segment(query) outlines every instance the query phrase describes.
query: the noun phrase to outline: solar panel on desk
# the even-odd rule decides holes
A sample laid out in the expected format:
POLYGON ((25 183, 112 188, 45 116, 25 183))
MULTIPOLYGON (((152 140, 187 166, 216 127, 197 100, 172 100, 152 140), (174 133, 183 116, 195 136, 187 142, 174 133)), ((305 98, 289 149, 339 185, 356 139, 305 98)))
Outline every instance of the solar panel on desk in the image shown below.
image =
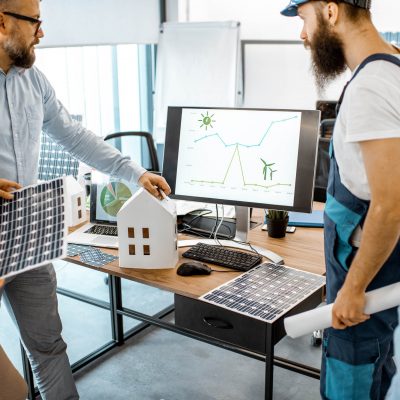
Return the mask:
POLYGON ((289 267, 271 263, 264 263, 211 291, 202 296, 200 299, 227 309, 270 323, 276 320, 309 296, 324 286, 325 282, 325 277, 294 269, 289 267))
POLYGON ((50 262, 55 259, 66 256, 66 243, 65 239, 66 231, 64 208, 64 178, 60 178, 47 182, 30 186, 15 192, 13 201, 0 198, 0 277, 14 275, 24 270, 31 269, 50 262))

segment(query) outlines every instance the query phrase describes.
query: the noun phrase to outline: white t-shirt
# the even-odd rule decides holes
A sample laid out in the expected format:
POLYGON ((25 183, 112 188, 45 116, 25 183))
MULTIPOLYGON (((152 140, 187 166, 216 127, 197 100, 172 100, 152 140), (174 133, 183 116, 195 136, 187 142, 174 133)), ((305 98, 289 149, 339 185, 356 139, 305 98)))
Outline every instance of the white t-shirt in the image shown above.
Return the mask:
MULTIPOLYGON (((370 200, 371 195, 359 142, 370 140, 375 140, 400 137, 400 67, 387 61, 374 61, 365 66, 348 86, 334 130, 333 140, 336 158, 342 183, 352 194, 364 200, 370 200)), ((400 60, 400 55, 396 55, 400 60)))

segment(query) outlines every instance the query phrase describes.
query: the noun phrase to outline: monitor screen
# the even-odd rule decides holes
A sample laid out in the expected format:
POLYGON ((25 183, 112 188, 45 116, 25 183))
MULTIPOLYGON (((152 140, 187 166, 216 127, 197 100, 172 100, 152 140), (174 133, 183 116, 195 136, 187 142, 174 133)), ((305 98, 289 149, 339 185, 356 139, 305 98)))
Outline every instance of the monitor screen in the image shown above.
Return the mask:
POLYGON ((139 188, 136 184, 126 182, 128 181, 106 177, 106 179, 100 180, 99 177, 103 174, 96 172, 91 175, 97 175, 93 180, 92 176, 91 194, 90 219, 92 223, 98 223, 116 225, 117 221, 117 214, 123 205, 139 188))
POLYGON ((168 112, 163 174, 172 189, 172 198, 252 207, 282 209, 306 212, 311 212, 316 159, 316 154, 320 114, 319 111, 291 110, 169 107, 168 112))

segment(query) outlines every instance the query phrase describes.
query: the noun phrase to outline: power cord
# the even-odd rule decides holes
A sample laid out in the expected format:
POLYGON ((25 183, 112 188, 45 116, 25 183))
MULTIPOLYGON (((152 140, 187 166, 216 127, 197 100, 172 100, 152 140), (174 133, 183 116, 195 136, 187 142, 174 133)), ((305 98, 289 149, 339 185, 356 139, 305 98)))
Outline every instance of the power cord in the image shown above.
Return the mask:
MULTIPOLYGON (((191 231, 194 232, 192 231, 192 227, 191 225, 198 219, 202 217, 211 213, 212 211, 208 209, 199 209, 194 211, 198 212, 202 212, 192 218, 188 223, 183 223, 182 225, 186 228, 179 230, 179 234, 180 233, 191 231)), ((203 236, 206 238, 209 236, 203 236)))
MULTIPOLYGON (((179 233, 184 233, 191 234, 205 238, 210 239, 214 237, 216 231, 218 235, 218 232, 222 225, 223 219, 220 221, 218 221, 219 217, 218 212, 218 207, 216 210, 217 215, 215 224, 211 230, 210 234, 204 233, 204 234, 196 230, 192 225, 196 220, 204 216, 208 215, 212 213, 212 211, 208 209, 199 209, 194 211, 199 212, 204 211, 193 217, 190 221, 186 223, 182 223, 183 229, 179 229, 179 233)), ((232 231, 229 225, 224 224, 223 226, 228 232, 227 238, 232 237, 232 231)))

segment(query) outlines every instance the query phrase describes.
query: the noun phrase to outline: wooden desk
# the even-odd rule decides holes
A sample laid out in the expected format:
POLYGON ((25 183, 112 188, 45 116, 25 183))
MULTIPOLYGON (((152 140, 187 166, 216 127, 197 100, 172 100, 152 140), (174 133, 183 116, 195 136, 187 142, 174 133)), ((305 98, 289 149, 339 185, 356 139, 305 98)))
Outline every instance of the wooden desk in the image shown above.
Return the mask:
MULTIPOLYGON (((181 277, 176 274, 176 269, 150 270, 123 268, 119 268, 119 259, 102 267, 92 267, 81 262, 79 256, 66 258, 66 261, 72 262, 122 278, 139 282, 144 284, 192 298, 197 298, 223 283, 232 279, 241 273, 232 271, 232 274, 212 274, 209 276, 201 276, 181 277)), ((262 231, 260 225, 249 233, 249 239, 252 244, 269 249, 283 257, 286 265, 310 272, 322 275, 325 273, 325 269, 323 247, 323 236, 321 228, 297 228, 295 233, 291 234, 287 234, 285 238, 279 239, 275 239, 268 237, 267 231, 262 231)), ((118 255, 118 250, 107 249, 103 248, 102 251, 114 255, 118 255)), ((180 256, 186 249, 181 247, 179 250, 180 257, 178 265, 185 260, 180 256)), ((216 269, 226 270, 226 268, 214 266, 212 267, 216 269)))
MULTIPOLYGON (((174 293, 177 307, 176 320, 187 318, 178 317, 178 304, 180 310, 186 310, 190 307, 194 314, 201 311, 205 304, 209 305, 196 299, 207 292, 239 275, 240 272, 232 271, 231 273, 200 276, 183 277, 176 274, 176 269, 151 270, 120 268, 117 260, 100 268, 92 267, 81 262, 79 256, 74 257, 67 257, 66 261, 82 265, 108 274, 108 281, 110 292, 110 302, 106 303, 83 295, 59 288, 58 293, 110 310, 112 329, 112 341, 73 365, 71 369, 75 372, 115 347, 123 344, 125 340, 151 325, 165 329, 266 362, 266 381, 265 399, 272 399, 273 373, 273 364, 314 378, 319 379, 319 370, 274 356, 274 346, 285 334, 283 327, 283 318, 275 325, 264 323, 265 326, 255 325, 248 318, 236 313, 233 318, 237 324, 243 328, 243 324, 253 331, 263 330, 262 336, 258 338, 261 343, 267 343, 263 350, 258 351, 250 346, 246 346, 224 339, 224 335, 213 335, 203 329, 193 329, 184 324, 180 326, 162 320, 165 316, 174 311, 174 306, 170 306, 155 315, 151 316, 123 307, 121 289, 121 278, 128 279, 174 293), (142 324, 128 332, 124 334, 123 325, 123 316, 129 317, 142 321, 142 324)), ((297 228, 295 233, 286 235, 284 239, 277 239, 269 238, 266 232, 260 226, 249 233, 249 239, 252 244, 269 249, 283 257, 286 265, 310 272, 323 275, 325 272, 323 246, 323 230, 319 228, 297 228)), ((319 304, 323 291, 316 293, 296 308, 297 312, 315 307, 319 304)), ((118 251, 104 248, 101 251, 118 256, 118 251)), ((262 210, 256 210, 255 217, 261 221, 263 216, 262 210)), ((183 260, 181 255, 185 249, 181 247, 178 266, 183 260)), ((227 270, 223 267, 213 266, 214 269, 227 270)), ((321 209, 323 205, 319 205, 314 208, 321 209)))

